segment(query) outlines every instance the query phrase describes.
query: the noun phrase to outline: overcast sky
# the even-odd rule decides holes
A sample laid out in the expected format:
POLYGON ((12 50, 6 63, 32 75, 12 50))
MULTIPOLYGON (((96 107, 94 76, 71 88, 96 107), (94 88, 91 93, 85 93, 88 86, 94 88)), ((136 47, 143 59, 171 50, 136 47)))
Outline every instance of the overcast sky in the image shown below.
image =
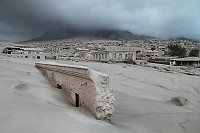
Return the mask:
POLYGON ((0 41, 20 41, 25 40, 39 36, 51 28, 58 24, 61 24, 69 27, 73 25, 81 27, 85 27, 93 29, 113 29, 128 30, 135 34, 140 34, 163 38, 171 38, 181 36, 187 37, 189 38, 200 39, 200 0, 0 0, 0 41))

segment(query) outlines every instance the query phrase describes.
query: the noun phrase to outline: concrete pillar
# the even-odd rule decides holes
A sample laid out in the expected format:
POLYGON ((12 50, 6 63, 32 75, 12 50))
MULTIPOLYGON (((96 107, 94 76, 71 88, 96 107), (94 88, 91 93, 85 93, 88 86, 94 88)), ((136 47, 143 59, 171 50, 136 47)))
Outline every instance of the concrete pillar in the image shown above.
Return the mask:
POLYGON ((98 60, 98 54, 96 54, 96 60, 98 60))
POLYGON ((101 60, 101 54, 99 54, 99 60, 101 60))

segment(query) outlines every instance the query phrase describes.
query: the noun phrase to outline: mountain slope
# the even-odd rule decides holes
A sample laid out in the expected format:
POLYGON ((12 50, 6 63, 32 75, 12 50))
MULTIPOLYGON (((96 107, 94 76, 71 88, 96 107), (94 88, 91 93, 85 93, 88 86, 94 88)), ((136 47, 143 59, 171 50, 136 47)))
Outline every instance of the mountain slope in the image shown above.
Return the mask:
POLYGON ((136 35, 128 31, 112 30, 106 30, 90 31, 74 29, 65 29, 61 28, 63 29, 57 29, 51 30, 46 32, 41 36, 40 37, 29 40, 30 41, 43 41, 50 40, 65 39, 77 37, 95 38, 107 39, 112 40, 138 40, 153 39, 153 37, 142 35, 136 35))

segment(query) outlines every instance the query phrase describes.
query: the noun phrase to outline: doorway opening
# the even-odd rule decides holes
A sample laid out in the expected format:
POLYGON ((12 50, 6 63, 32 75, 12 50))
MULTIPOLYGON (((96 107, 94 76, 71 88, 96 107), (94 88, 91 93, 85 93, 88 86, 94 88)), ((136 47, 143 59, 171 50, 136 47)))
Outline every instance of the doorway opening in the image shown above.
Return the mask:
POLYGON ((57 88, 60 89, 62 89, 62 86, 59 84, 57 84, 57 88))
POLYGON ((75 100, 76 104, 76 107, 80 107, 80 103, 79 94, 75 93, 75 97, 76 101, 75 100))

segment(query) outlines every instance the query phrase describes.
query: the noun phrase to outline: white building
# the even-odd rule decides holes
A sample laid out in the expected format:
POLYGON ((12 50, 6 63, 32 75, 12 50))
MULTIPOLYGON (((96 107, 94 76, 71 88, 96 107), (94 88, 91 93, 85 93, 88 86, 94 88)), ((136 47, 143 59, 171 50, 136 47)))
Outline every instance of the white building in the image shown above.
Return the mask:
POLYGON ((142 48, 134 47, 130 47, 108 46, 105 46, 101 47, 105 50, 100 51, 95 51, 91 53, 92 57, 91 55, 91 60, 94 61, 109 62, 107 61, 120 62, 125 62, 130 59, 134 61, 136 60, 137 54, 139 54, 143 51, 145 50, 142 48))
POLYGON ((6 47, 3 51, 3 53, 8 55, 12 57, 20 58, 39 59, 51 59, 55 60, 57 59, 57 55, 54 55, 45 53, 45 50, 40 48, 28 48, 12 47, 6 47))
POLYGON ((150 57, 157 57, 161 56, 161 53, 159 51, 153 50, 146 50, 143 52, 143 56, 150 57))
POLYGON ((198 57, 185 57, 187 58, 183 58, 171 59, 170 61, 170 65, 185 66, 200 66, 200 58, 198 57))

